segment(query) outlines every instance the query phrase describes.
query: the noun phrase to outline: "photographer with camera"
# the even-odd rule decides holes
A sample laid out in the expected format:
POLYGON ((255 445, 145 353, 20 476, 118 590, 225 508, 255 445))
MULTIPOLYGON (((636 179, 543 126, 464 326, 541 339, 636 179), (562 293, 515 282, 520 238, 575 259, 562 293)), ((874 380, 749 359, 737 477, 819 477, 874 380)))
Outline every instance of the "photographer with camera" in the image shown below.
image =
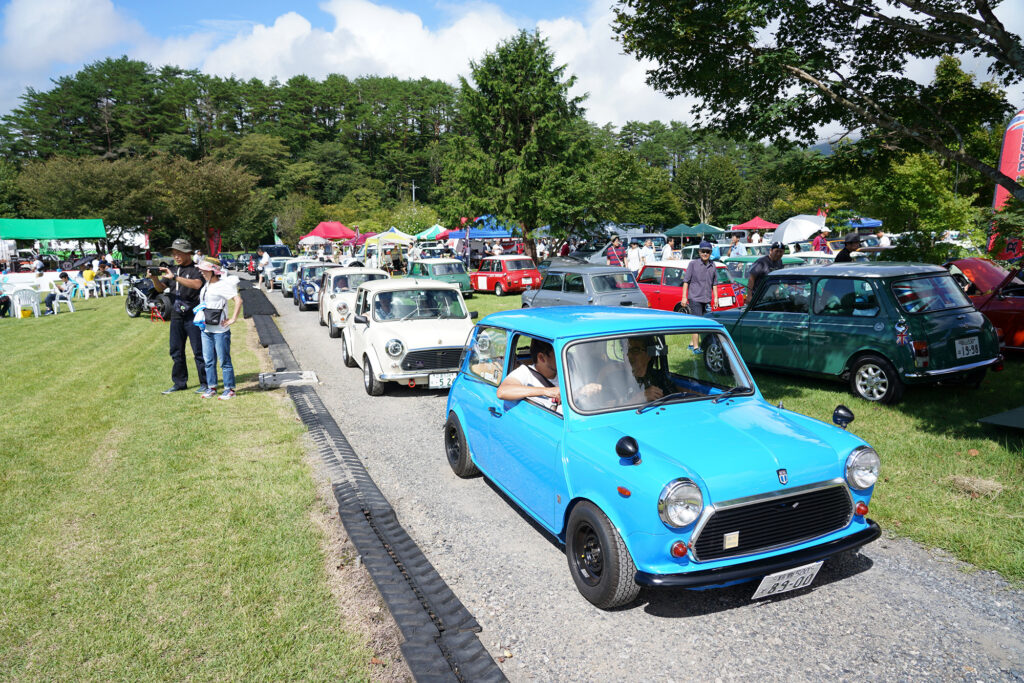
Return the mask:
POLYGON ((193 310, 199 303, 200 290, 205 282, 201 272, 193 262, 191 245, 187 240, 178 238, 172 244, 171 249, 175 265, 173 269, 165 267, 149 270, 149 277, 158 293, 171 289, 172 301, 170 324, 170 355, 172 359, 172 387, 161 393, 168 394, 187 389, 188 369, 185 356, 185 343, 187 339, 192 348, 200 384, 196 392, 204 395, 208 390, 206 379, 206 365, 203 357, 201 331, 193 322, 194 314, 193 310))

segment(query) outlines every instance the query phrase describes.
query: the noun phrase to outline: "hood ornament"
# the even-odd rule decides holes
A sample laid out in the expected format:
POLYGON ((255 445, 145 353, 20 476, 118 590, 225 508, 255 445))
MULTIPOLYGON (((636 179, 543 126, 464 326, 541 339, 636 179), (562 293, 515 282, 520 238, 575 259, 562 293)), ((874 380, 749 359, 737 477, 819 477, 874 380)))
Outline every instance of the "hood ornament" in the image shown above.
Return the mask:
POLYGON ((780 484, 785 485, 788 483, 788 474, 786 469, 778 469, 777 474, 780 484))

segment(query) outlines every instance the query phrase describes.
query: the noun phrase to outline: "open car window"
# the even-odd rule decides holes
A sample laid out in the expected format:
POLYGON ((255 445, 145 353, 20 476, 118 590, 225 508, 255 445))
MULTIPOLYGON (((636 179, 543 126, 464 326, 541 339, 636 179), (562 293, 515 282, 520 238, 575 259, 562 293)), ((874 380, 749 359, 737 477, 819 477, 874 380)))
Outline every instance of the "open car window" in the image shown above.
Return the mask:
POLYGON ((753 393, 752 382, 743 369, 737 352, 726 335, 716 331, 696 331, 702 353, 696 354, 689 348, 694 332, 679 332, 619 336, 575 343, 568 346, 565 353, 565 366, 572 404, 576 412, 591 413, 641 408, 653 401, 680 402, 713 399, 728 392, 733 396, 753 393))
POLYGON ((468 346, 468 355, 465 367, 468 373, 494 386, 499 385, 504 376, 507 342, 507 331, 501 328, 486 326, 478 326, 475 330, 468 346))

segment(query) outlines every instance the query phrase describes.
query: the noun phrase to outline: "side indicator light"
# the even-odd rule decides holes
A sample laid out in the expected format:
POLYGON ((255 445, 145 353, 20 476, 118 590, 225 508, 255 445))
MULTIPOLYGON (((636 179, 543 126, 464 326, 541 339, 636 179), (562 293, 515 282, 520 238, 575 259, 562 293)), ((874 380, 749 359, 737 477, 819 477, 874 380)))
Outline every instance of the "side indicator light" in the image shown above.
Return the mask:
POLYGON ((673 543, 670 549, 670 554, 675 558, 681 558, 687 555, 688 549, 687 544, 681 541, 677 541, 673 543))
POLYGON ((858 502, 855 509, 855 515, 862 517, 867 515, 869 510, 868 506, 863 502, 858 502))
POLYGON ((623 497, 627 498, 631 496, 631 491, 625 487, 619 486, 616 491, 623 497))

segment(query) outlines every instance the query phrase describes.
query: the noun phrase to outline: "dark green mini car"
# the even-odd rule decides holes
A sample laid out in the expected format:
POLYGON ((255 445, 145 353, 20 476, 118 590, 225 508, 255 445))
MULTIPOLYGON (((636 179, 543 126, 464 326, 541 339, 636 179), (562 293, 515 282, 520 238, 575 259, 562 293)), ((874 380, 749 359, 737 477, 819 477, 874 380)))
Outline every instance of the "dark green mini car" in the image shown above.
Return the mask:
POLYGON ((424 259, 411 261, 409 265, 409 277, 414 277, 437 280, 458 285, 465 299, 471 297, 474 291, 468 274, 462 261, 455 259, 424 259))
MULTIPOLYGON (((753 265, 761 256, 749 256, 727 257, 722 260, 729 272, 730 277, 741 285, 746 289, 748 283, 750 271, 753 265)), ((796 256, 790 256, 786 255, 782 257, 782 269, 803 265, 805 262, 796 256)))
MULTIPOLYGON (((788 372, 847 380, 853 393, 866 400, 892 404, 901 398, 905 385, 951 381, 978 385, 990 366, 1002 367, 999 343, 994 326, 974 307, 944 268, 924 264, 871 262, 796 267, 777 270, 759 282, 746 307, 711 314, 728 328, 747 365, 788 372)), ((706 349, 708 363, 722 362, 712 349, 706 349)))

